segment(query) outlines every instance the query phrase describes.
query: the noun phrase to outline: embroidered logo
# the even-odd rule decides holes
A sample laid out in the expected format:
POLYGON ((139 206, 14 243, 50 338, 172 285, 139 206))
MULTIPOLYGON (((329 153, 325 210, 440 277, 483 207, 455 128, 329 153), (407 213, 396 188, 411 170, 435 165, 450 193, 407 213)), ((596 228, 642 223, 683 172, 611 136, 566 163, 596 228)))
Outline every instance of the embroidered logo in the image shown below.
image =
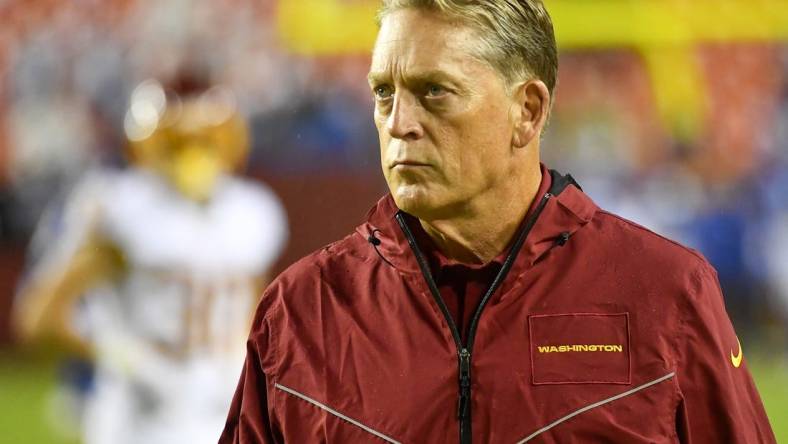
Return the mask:
POLYGON ((537 346, 538 353, 555 353, 578 352, 614 352, 623 353, 623 345, 619 344, 575 344, 571 345, 563 345, 537 346))
POLYGON ((538 314, 528 316, 528 332, 530 340, 531 380, 533 385, 552 384, 631 384, 631 347, 629 331, 629 313, 582 313, 538 314))
POLYGON ((737 337, 738 353, 737 355, 734 355, 733 350, 731 350, 730 355, 731 361, 734 368, 739 368, 742 362, 743 358, 743 353, 741 345, 737 337))

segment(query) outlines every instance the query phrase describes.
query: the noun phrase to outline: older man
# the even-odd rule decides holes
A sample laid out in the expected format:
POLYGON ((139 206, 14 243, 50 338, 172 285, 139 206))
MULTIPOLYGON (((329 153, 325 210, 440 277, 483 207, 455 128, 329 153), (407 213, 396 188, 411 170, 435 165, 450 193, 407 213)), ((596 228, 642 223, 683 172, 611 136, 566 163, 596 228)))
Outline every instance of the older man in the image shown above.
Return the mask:
POLYGON ((290 266, 264 293, 249 340, 247 360, 221 442, 310 442, 505 443, 528 442, 775 442, 725 309, 713 268, 698 254, 598 208, 571 179, 539 166, 539 144, 550 110, 558 65, 551 21, 541 1, 386 0, 369 76, 380 140, 382 167, 391 192, 369 212, 368 221, 347 237, 290 266))

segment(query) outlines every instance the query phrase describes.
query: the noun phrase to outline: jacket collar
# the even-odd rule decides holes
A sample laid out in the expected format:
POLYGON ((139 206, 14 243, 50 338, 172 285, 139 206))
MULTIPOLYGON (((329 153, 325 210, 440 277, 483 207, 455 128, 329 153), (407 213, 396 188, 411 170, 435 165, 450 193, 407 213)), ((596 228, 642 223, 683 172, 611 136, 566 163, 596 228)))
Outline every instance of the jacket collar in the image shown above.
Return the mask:
MULTIPOLYGON (((589 222, 599 207, 583 192, 570 175, 564 176, 541 165, 542 183, 536 201, 541 199, 545 189, 549 189, 551 196, 528 236, 509 274, 516 277, 526 270, 563 237, 571 239, 575 232, 589 222)), ((418 263, 402 230, 395 219, 398 209, 391 195, 387 194, 367 213, 367 221, 355 230, 366 239, 370 241, 369 249, 377 248, 380 257, 403 273, 421 273, 418 263)))

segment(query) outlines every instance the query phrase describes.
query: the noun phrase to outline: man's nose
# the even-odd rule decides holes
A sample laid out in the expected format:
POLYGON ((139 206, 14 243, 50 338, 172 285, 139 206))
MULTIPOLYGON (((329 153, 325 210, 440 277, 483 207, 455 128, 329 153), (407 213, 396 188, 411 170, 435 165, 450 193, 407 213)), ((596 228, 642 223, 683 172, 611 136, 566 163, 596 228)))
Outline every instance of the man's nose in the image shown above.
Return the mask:
POLYGON ((386 129, 393 138, 409 140, 417 140, 423 136, 423 129, 420 123, 419 116, 421 112, 421 106, 417 98, 410 94, 395 94, 393 106, 386 122, 386 129))

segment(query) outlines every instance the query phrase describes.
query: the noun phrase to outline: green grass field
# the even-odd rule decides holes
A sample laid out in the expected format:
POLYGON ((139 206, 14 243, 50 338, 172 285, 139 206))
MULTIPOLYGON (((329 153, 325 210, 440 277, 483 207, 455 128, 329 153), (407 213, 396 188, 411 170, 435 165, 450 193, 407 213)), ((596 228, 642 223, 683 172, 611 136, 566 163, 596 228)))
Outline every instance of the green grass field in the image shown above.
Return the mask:
MULTIPOLYGON (((54 366, 46 363, 35 363, 30 359, 19 356, 0 354, 0 428, 3 432, 2 442, 21 444, 76 444, 75 440, 66 438, 56 433, 45 418, 48 395, 53 385, 54 377, 54 366)), ((778 441, 788 443, 788 364, 752 358, 749 364, 763 399, 778 441)))
POLYGON ((770 361, 763 359, 749 361, 749 365, 763 401, 778 443, 788 443, 788 364, 784 361, 770 361))

